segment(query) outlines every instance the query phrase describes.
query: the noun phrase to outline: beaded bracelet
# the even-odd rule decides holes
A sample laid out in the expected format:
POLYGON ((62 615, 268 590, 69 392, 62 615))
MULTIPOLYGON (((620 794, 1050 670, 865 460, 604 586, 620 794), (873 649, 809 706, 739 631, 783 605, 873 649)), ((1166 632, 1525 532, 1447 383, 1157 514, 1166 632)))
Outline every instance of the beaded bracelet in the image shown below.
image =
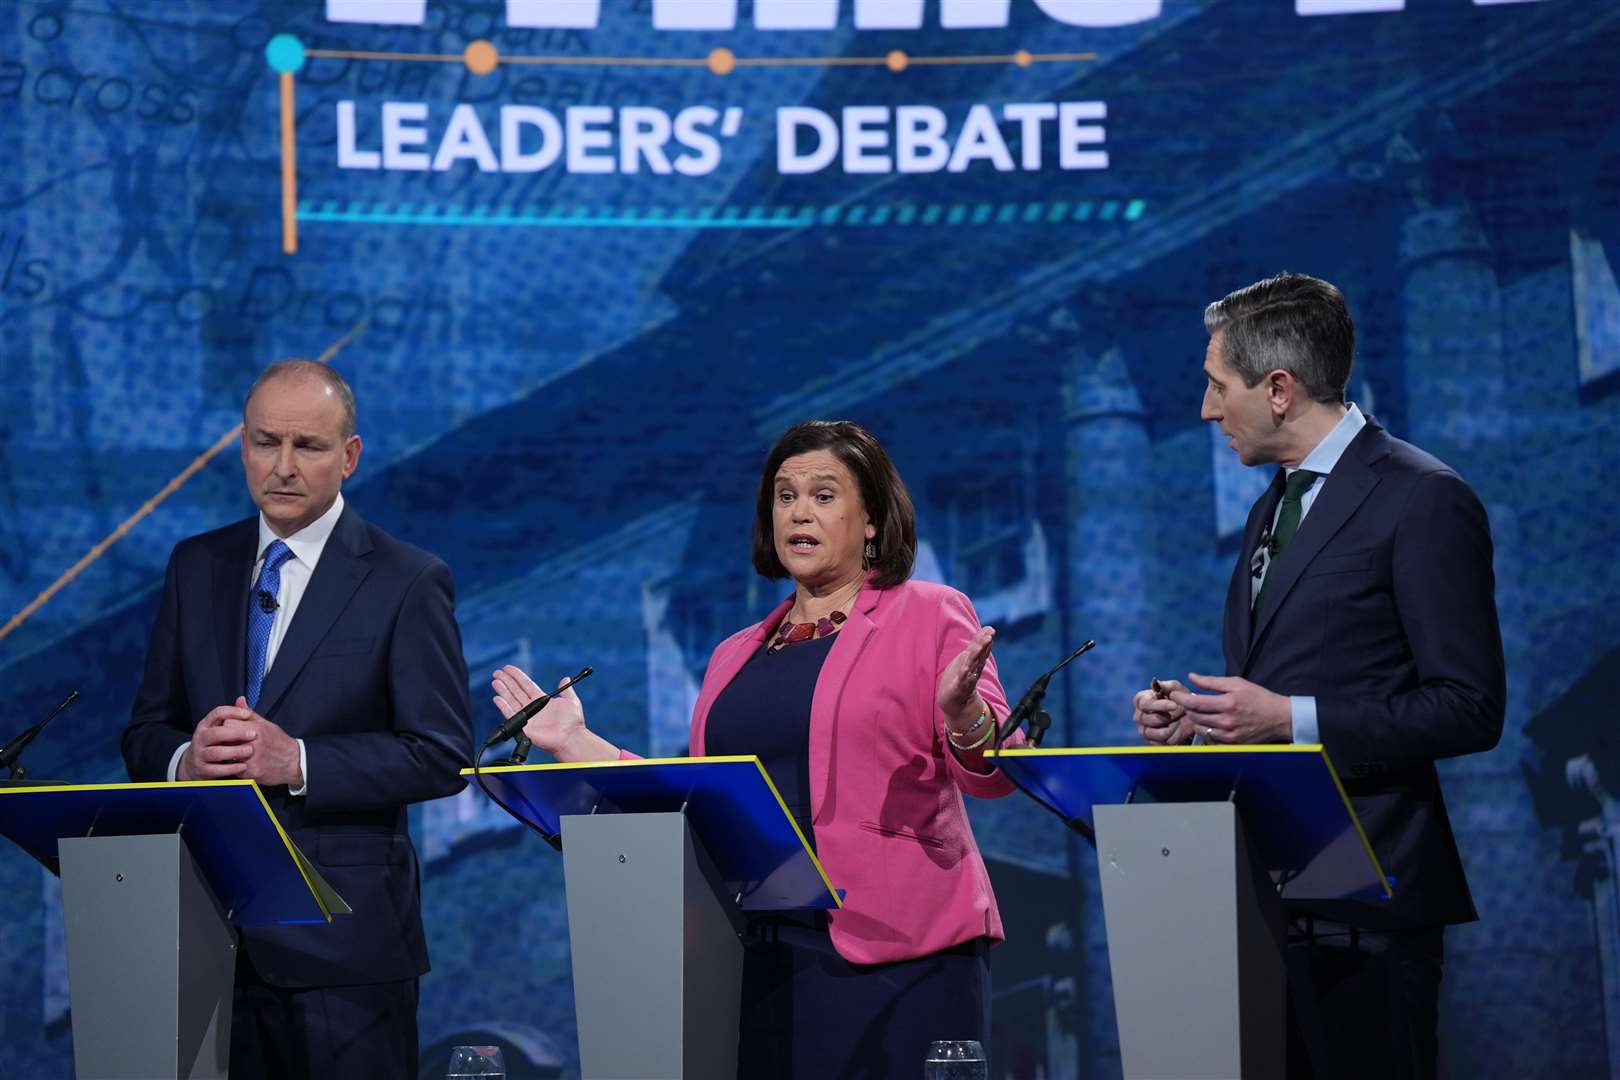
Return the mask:
POLYGON ((976 720, 969 728, 959 732, 952 731, 947 725, 945 729, 948 740, 953 747, 959 751, 967 752, 984 746, 994 732, 993 726, 987 730, 976 741, 965 745, 956 741, 960 738, 968 736, 986 724, 990 717, 989 708, 985 706, 976 720))
POLYGON ((960 752, 969 752, 979 749, 989 742, 991 738, 995 733, 995 727, 991 724, 980 737, 970 744, 964 745, 957 743, 955 739, 947 736, 953 748, 960 752))
POLYGON ((957 738, 969 736, 979 729, 988 719, 989 713, 987 707, 983 707, 977 719, 967 728, 960 731, 952 731, 947 724, 945 728, 948 737, 957 738))

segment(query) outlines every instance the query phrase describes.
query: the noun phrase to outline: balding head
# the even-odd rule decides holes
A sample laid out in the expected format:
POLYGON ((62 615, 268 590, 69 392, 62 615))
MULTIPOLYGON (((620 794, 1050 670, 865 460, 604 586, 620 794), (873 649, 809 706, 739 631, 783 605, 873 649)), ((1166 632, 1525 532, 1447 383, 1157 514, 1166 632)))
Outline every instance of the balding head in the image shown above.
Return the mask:
POLYGON ((342 412, 342 437, 346 439, 356 433, 356 411, 354 395, 348 384, 334 368, 323 362, 302 358, 289 358, 276 361, 264 369, 251 386, 244 401, 244 421, 254 395, 268 382, 281 378, 314 380, 321 384, 330 395, 334 396, 342 412))

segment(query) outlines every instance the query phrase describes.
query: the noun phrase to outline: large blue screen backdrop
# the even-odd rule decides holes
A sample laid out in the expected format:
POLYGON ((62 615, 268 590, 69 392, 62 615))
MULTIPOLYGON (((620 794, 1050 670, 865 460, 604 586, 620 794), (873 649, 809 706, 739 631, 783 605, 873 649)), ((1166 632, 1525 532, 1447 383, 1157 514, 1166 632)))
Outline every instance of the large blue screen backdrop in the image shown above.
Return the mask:
MULTIPOLYGON (((119 748, 168 551, 177 539, 251 513, 231 435, 251 376, 273 357, 328 355, 356 388, 365 453, 345 496, 366 516, 451 564, 480 730, 494 724, 487 673, 511 661, 550 681, 591 663, 588 716, 612 740, 647 753, 678 753, 709 648, 785 593, 749 570, 747 535, 756 471, 776 434, 802 417, 857 418, 886 441, 919 504, 919 575, 963 588, 993 624, 1002 676, 1013 693, 1087 636, 1100 644, 1055 683, 1053 742, 1130 743, 1128 696, 1151 676, 1220 670, 1219 611, 1245 509, 1268 475, 1243 469, 1199 416, 1204 303, 1282 268, 1325 276, 1344 288, 1361 331, 1352 395, 1365 411, 1460 469, 1490 510, 1510 688, 1507 731, 1495 752, 1444 764, 1441 775, 1483 921, 1450 933, 1442 1015, 1443 1066, 1454 1077, 1598 1076, 1620 1061, 1620 926, 1614 880, 1620 761, 1608 688, 1620 678, 1620 287, 1620 5, 1582 0, 231 0, 15 0, 0 7, 0 612, 0 700, 7 734, 33 722, 72 687, 85 695, 27 754, 31 774, 91 781, 123 779, 119 748)), ((421 993, 424 1047, 483 1033, 506 1046, 514 1075, 577 1075, 560 859, 472 791, 413 810, 433 963, 421 993)), ((996 1077, 1116 1077, 1120 1070, 1093 855, 1032 806, 1013 799, 972 807, 1010 933, 995 955, 996 1077)), ((0 852, 0 1074, 67 1075, 72 1069, 64 946, 56 882, 17 850, 0 852)))

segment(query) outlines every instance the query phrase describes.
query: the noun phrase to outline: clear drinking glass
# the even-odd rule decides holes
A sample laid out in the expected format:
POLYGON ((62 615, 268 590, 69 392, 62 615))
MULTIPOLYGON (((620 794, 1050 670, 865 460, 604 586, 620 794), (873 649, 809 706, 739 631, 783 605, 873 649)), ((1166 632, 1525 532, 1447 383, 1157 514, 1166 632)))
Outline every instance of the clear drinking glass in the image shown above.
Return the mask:
POLYGON ((989 1080, 988 1062, 981 1044, 975 1040, 949 1040, 932 1042, 925 1060, 924 1080, 989 1080))
POLYGON ((458 1046, 452 1050, 446 1075, 447 1080, 470 1080, 475 1077, 481 1080, 504 1080, 506 1073, 502 1052, 498 1046, 487 1045, 483 1046, 458 1046))

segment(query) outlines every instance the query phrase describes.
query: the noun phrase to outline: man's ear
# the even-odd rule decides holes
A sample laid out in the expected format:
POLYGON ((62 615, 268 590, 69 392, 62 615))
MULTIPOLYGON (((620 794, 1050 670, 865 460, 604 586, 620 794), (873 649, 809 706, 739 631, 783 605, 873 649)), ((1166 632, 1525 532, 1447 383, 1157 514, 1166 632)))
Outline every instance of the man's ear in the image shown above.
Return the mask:
POLYGON ((1273 413, 1278 416, 1286 415, 1293 403, 1299 387, 1297 381, 1291 373, 1283 369, 1276 369, 1265 375, 1266 394, 1273 413))
POLYGON ((362 443, 359 435, 355 434, 348 437, 345 441, 344 448, 344 458, 343 479, 347 479, 352 476, 357 467, 362 448, 362 443))

